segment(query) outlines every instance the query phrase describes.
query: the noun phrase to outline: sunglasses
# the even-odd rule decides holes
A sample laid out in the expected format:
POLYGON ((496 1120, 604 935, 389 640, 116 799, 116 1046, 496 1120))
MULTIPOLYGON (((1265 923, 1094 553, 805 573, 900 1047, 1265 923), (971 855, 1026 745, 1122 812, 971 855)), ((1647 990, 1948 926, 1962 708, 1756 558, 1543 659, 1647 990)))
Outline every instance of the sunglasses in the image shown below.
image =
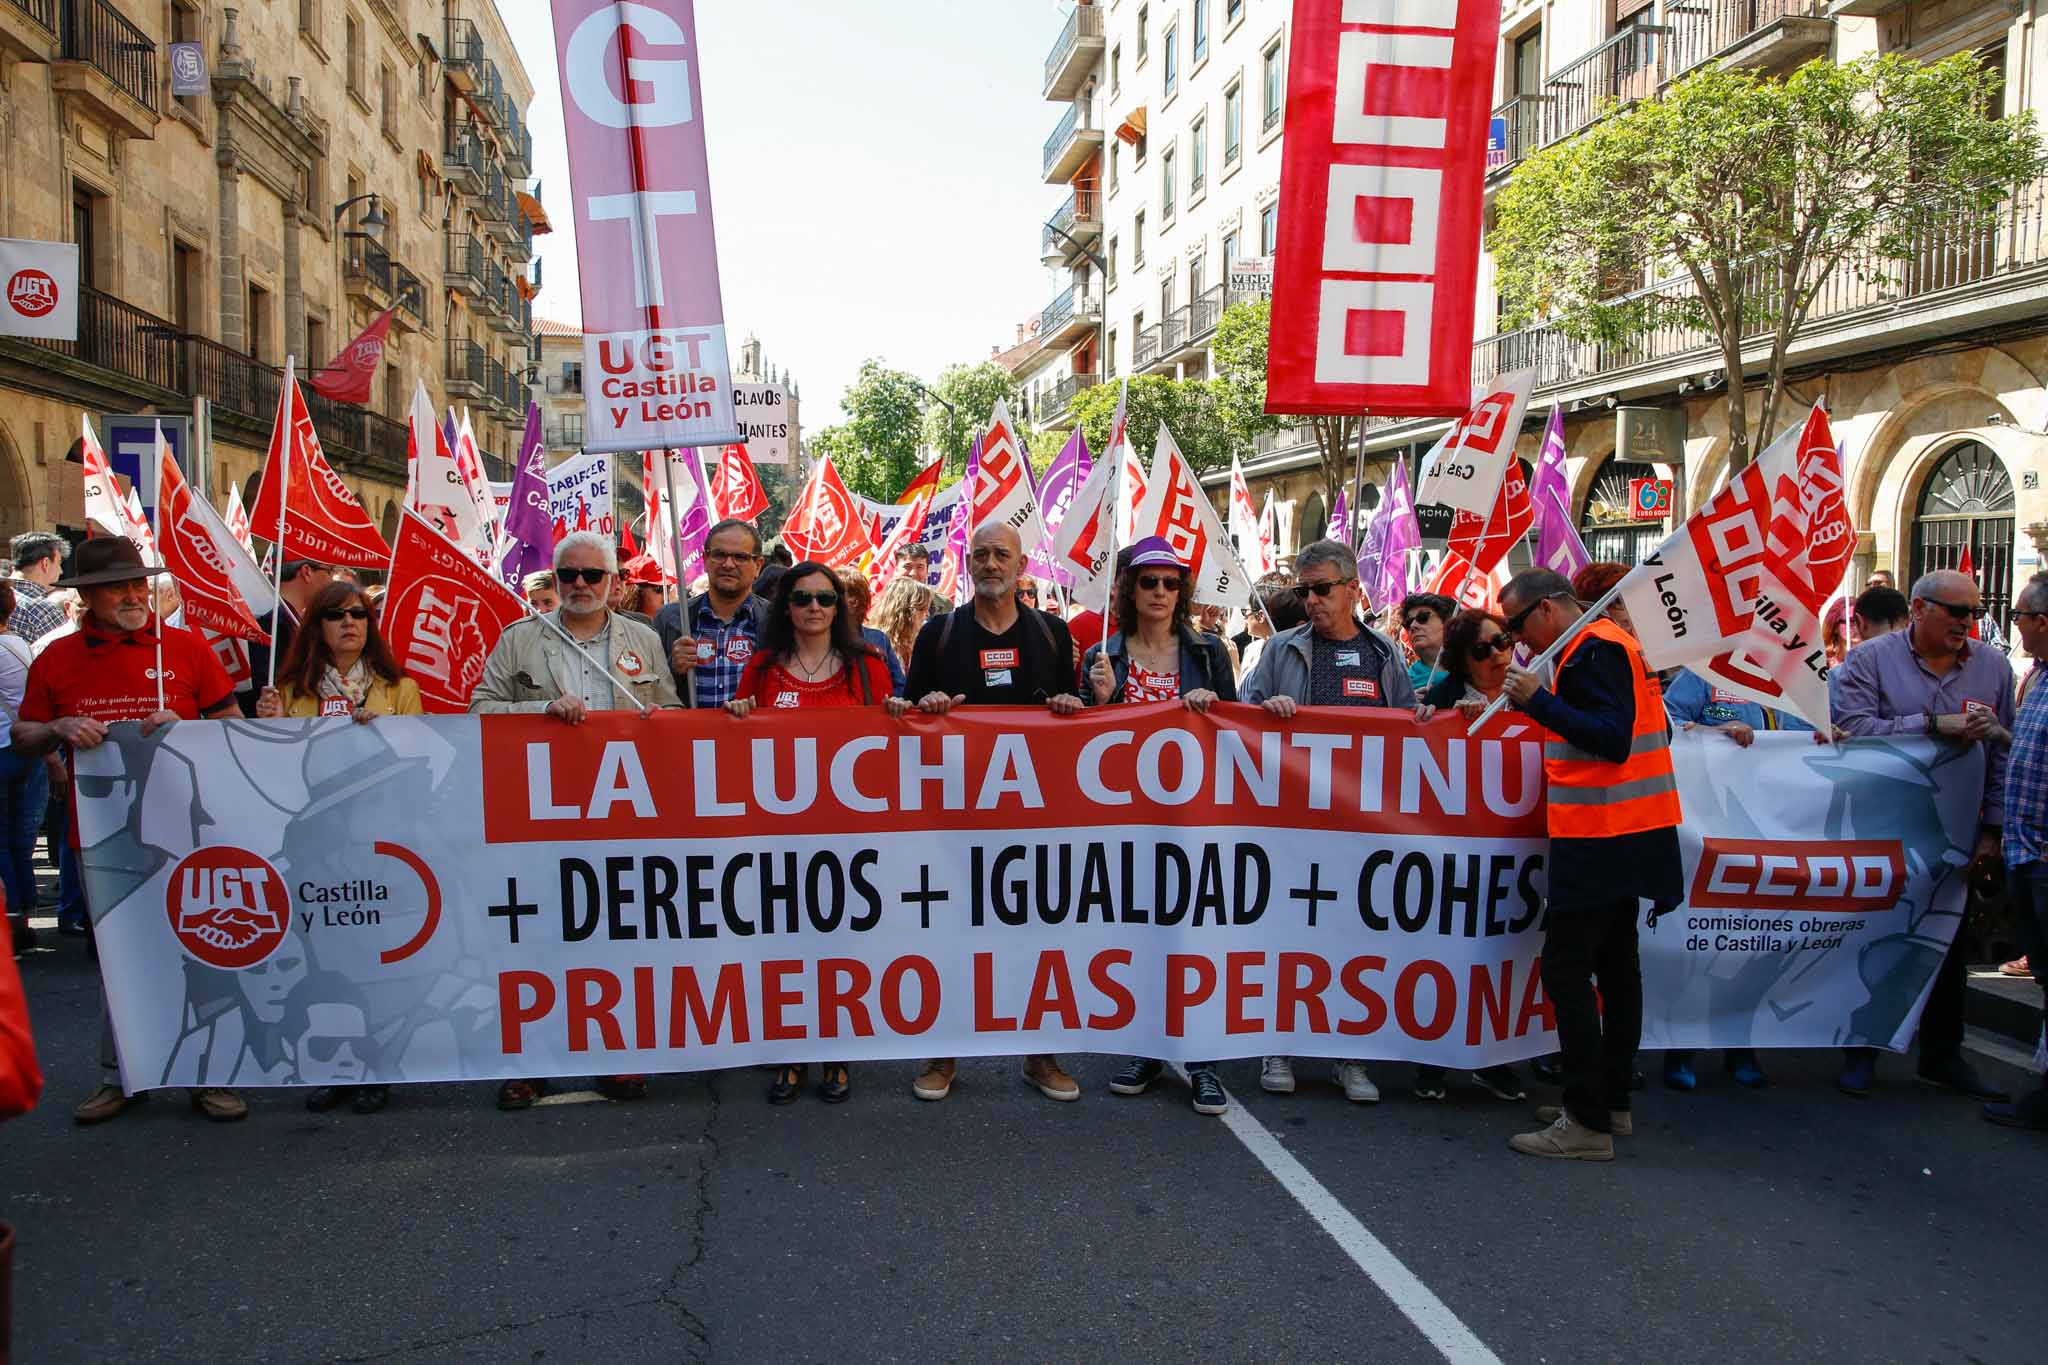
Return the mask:
POLYGON ((1980 605, 1961 605, 1944 602, 1937 599, 1923 599, 1933 606, 1941 607, 1957 621, 1982 620, 1987 614, 1987 608, 1980 605))
POLYGON ((1403 621, 1402 625, 1404 629, 1411 632, 1428 625, 1435 620, 1434 613, 1418 612, 1413 616, 1403 621))
POLYGON ((703 557, 708 563, 725 564, 740 564, 759 560, 762 556, 748 552, 716 551, 706 551, 703 557))
POLYGON ((814 605, 828 609, 835 608, 839 600, 839 593, 829 590, 793 590, 790 595, 790 601, 794 606, 803 607, 814 605))
POLYGON ((355 607, 330 609, 322 613, 322 621, 332 623, 346 619, 356 621, 366 621, 372 613, 365 607, 357 606, 355 607))
POLYGON ((1136 582, 1139 588, 1148 591, 1168 590, 1178 592, 1181 586, 1181 579, 1179 575, 1153 574, 1138 575, 1136 582))
POLYGON ((1505 631, 1505 636, 1511 638, 1519 635, 1531 614, 1545 603, 1553 599, 1549 596, 1538 599, 1507 619, 1505 631))
POLYGON ((332 1062, 344 1048, 352 1050, 362 1041, 359 1037, 341 1036, 315 1036, 305 1038, 305 1048, 313 1059, 322 1063, 332 1062))
POLYGON ((600 568, 557 568, 556 575, 558 582, 565 585, 580 582, 594 586, 600 584, 609 576, 611 571, 600 568))
POLYGON ((1357 582, 1357 579, 1334 579, 1313 583, 1299 583, 1299 590, 1308 595, 1318 597, 1326 596, 1338 587, 1357 582))
POLYGON ((1469 657, 1475 661, 1483 661, 1497 652, 1505 654, 1511 652, 1514 646, 1512 641, 1504 635, 1480 640, 1473 643, 1468 650, 1469 657))

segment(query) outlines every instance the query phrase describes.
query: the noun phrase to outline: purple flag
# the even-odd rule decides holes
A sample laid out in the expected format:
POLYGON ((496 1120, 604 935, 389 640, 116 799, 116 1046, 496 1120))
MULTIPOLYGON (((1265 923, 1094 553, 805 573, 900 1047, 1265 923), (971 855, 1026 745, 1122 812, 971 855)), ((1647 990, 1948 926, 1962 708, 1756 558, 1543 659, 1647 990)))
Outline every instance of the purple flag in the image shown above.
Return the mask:
POLYGON ((525 575, 547 569, 552 561, 552 523, 546 474, 546 456, 539 406, 530 403, 509 502, 500 532, 504 547, 501 568, 502 579, 517 592, 525 575))
POLYGON ((1565 447, 1561 406, 1554 406, 1546 429, 1530 492, 1538 535, 1537 562, 1570 578, 1592 561, 1570 517, 1570 491, 1565 466, 1565 447))
POLYGON ((1036 486, 1045 536, 1029 556, 1028 571, 1042 582, 1050 581, 1067 590, 1073 586, 1071 576, 1051 562, 1050 550, 1075 493, 1091 471, 1092 462, 1082 433, 1078 425, 1065 445, 1049 466, 1043 479, 1036 486))
POLYGON ((949 590, 955 605, 967 603, 973 596, 972 582, 967 569, 968 542, 973 532, 973 491, 978 480, 981 441, 978 434, 971 443, 963 479, 963 496, 953 508, 945 548, 938 570, 937 590, 943 597, 949 590))
POLYGON ((1330 517, 1325 535, 1329 539, 1345 544, 1350 544, 1349 527, 1350 518, 1347 508, 1346 489, 1340 486, 1330 517))
POLYGON ((1410 590, 1408 552, 1420 548, 1422 540, 1415 512, 1404 456, 1397 458, 1380 508, 1385 518, 1378 549, 1378 561, 1368 604, 1376 610, 1399 602, 1410 590))

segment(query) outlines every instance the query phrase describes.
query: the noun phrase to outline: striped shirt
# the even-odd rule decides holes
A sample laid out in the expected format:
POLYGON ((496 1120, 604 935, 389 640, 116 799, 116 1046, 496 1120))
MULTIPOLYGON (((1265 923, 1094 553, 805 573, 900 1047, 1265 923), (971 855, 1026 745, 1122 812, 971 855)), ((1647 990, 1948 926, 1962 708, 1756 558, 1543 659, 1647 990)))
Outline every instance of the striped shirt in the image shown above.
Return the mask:
POLYGON ((2029 689, 2015 717, 2004 792, 2003 856, 2009 868, 2048 860, 2048 687, 2036 686, 2029 689))

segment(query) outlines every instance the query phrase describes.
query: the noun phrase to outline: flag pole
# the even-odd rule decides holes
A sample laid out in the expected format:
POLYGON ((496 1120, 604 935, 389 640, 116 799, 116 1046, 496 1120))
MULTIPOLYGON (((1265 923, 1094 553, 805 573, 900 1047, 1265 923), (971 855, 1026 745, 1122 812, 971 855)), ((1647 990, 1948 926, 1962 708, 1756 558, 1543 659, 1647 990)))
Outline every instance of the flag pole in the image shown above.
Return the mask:
POLYGON ((268 651, 266 688, 274 690, 278 655, 278 637, 283 609, 282 576, 285 555, 284 536, 288 515, 289 475, 295 438, 295 357, 288 353, 280 399, 286 427, 279 490, 279 516, 273 550, 274 567, 272 629, 268 651))
MULTIPOLYGON (((582 652, 582 642, 578 641, 547 615, 536 610, 522 598, 522 602, 530 618, 538 621, 558 636, 582 657, 588 659, 582 652)), ((605 668, 606 675, 616 691, 623 695, 640 713, 645 714, 649 708, 637 698, 608 663, 605 668)))
MULTIPOLYGON (((671 540, 671 551, 677 577, 680 578, 684 557, 680 530, 681 516, 676 503, 670 449, 662 448, 657 453, 661 466, 663 489, 663 505, 665 513, 667 539, 671 540)), ((650 525, 650 538, 655 527, 650 525)))
MULTIPOLYGON (((1586 607, 1581 616, 1545 650, 1531 661, 1524 672, 1533 672, 1550 663, 1562 649, 1605 612, 1610 603, 1619 595, 1626 580, 1626 576, 1592 604, 1586 607)), ((1492 700, 1468 729, 1468 736, 1475 735, 1481 726, 1508 704, 1508 694, 1504 691, 1492 700)))

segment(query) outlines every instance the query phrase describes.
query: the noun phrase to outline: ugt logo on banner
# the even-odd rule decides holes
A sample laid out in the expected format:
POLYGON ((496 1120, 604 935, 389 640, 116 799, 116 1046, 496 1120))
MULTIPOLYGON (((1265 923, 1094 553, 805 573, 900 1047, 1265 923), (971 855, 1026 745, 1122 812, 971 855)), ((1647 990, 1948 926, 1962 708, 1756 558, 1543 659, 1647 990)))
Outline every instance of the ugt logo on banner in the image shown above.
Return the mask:
POLYGON ((598 377, 588 405, 586 451, 606 452, 719 445, 741 439, 732 392, 711 208, 692 0, 556 0, 553 9, 579 254, 586 374, 598 377))

